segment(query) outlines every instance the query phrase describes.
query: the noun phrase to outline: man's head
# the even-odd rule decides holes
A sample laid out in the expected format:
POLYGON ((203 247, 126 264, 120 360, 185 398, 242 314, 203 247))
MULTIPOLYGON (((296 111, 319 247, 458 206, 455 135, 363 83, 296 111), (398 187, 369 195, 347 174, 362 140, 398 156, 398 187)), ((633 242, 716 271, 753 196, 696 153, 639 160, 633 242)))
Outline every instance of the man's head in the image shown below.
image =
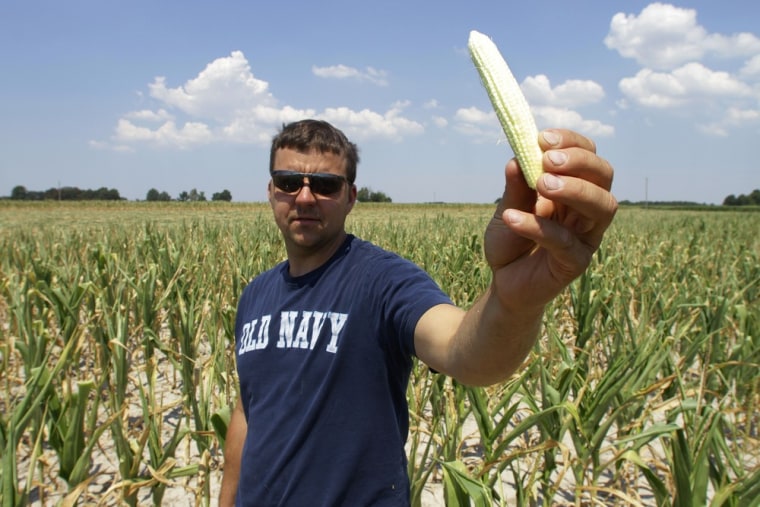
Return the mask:
POLYGON ((283 235, 288 253, 291 274, 296 275, 305 273, 327 261, 342 243, 346 236, 345 222, 356 201, 357 191, 354 182, 358 157, 356 145, 348 141, 342 132, 324 121, 304 120, 284 126, 281 132, 273 139, 270 160, 270 179, 267 192, 275 220, 283 235))
POLYGON ((350 185, 354 183, 356 176, 356 171, 359 160, 358 149, 356 145, 348 140, 344 133, 327 122, 319 120, 307 119, 284 125, 281 131, 274 138, 271 145, 269 170, 271 174, 274 169, 274 161, 277 150, 286 148, 305 153, 316 151, 320 153, 332 153, 339 156, 345 160, 345 175, 350 185))

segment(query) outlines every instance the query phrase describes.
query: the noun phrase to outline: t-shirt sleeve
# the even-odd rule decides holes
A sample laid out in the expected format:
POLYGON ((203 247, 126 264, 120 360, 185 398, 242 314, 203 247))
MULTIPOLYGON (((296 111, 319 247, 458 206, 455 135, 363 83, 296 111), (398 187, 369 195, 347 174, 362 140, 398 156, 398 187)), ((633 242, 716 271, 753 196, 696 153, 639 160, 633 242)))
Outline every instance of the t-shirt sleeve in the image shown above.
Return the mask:
POLYGON ((384 320, 389 328, 385 331, 391 336, 395 336, 398 341, 398 345, 402 352, 409 355, 415 355, 414 340, 414 331, 419 320, 426 311, 439 304, 453 304, 449 296, 445 294, 434 280, 420 267, 408 260, 389 253, 388 258, 382 260, 376 264, 375 269, 379 270, 377 278, 379 285, 375 293, 380 300, 376 303, 382 312, 384 320))

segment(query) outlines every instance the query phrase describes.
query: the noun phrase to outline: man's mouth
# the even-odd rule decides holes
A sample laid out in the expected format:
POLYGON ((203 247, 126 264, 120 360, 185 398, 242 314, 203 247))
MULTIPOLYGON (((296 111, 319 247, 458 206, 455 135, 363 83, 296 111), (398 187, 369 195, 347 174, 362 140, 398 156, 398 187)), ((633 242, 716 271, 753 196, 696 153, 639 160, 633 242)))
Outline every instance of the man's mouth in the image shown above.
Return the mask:
POLYGON ((305 223, 309 223, 318 222, 320 218, 308 216, 297 216, 291 219, 292 222, 305 223))

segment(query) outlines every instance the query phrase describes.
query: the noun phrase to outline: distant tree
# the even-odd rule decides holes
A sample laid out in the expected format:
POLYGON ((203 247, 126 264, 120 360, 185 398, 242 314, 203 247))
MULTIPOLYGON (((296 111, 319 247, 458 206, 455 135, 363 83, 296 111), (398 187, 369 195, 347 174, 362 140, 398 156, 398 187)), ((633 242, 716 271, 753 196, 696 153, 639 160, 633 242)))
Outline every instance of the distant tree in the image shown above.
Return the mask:
POLYGON ((71 200, 80 200, 81 190, 76 187, 70 187, 66 186, 68 187, 51 188, 46 191, 46 195, 48 199, 71 200))
POLYGON ((182 191, 179 195, 178 200, 183 201, 191 201, 195 202, 200 201, 206 201, 207 199, 203 191, 198 191, 195 187, 189 191, 182 191))
POLYGON ((114 189, 109 189, 105 187, 102 187, 93 193, 93 199, 102 200, 120 200, 121 198, 120 194, 119 194, 118 190, 114 189))
POLYGON ((232 200, 232 196, 229 190, 225 189, 223 191, 214 193, 212 196, 212 201, 225 201, 229 202, 232 200))
POLYGON ((148 192, 146 196, 146 201, 170 201, 171 199, 170 195, 166 192, 159 192, 156 188, 151 188, 148 192))
POLYGON ((357 200, 360 202, 392 202, 392 199, 384 193, 377 191, 373 191, 367 187, 361 187, 357 192, 357 200))
POLYGON ((25 199, 28 200, 40 201, 45 199, 45 193, 40 191, 27 191, 25 199))
POLYGON ((199 192, 197 189, 193 188, 190 192, 188 198, 188 200, 193 201, 206 201, 205 193, 202 191, 199 192))
POLYGON ((18 185, 12 189, 10 198, 14 200, 23 200, 27 199, 27 190, 23 185, 18 185))
POLYGON ((372 192, 370 195, 370 200, 373 202, 388 202, 388 203, 392 202, 392 201, 391 197, 380 191, 376 191, 378 192, 372 192))
POLYGON ((739 195, 738 197, 732 194, 726 197, 723 202, 723 205, 728 206, 760 205, 760 190, 755 188, 751 193, 747 195, 743 194, 739 195))

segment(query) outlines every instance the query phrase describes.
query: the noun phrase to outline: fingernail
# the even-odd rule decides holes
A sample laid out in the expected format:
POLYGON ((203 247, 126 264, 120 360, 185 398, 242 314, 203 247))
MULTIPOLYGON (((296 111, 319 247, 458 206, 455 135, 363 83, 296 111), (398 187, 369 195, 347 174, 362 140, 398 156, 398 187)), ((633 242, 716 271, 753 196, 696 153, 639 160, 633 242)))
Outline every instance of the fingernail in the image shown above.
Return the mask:
POLYGON ((506 216, 508 221, 513 224, 519 224, 523 219, 522 214, 515 210, 506 210, 506 216))
POLYGON ((551 150, 546 153, 548 157, 555 166, 559 166, 563 164, 567 161, 568 157, 564 151, 551 150))
POLYGON ((544 139, 548 144, 553 146, 558 144, 560 141, 560 135, 552 131, 544 131, 542 134, 544 139))
POLYGON ((565 185, 562 179, 550 173, 545 173, 543 176, 543 180, 545 187, 549 190, 558 190, 560 189, 565 185))

